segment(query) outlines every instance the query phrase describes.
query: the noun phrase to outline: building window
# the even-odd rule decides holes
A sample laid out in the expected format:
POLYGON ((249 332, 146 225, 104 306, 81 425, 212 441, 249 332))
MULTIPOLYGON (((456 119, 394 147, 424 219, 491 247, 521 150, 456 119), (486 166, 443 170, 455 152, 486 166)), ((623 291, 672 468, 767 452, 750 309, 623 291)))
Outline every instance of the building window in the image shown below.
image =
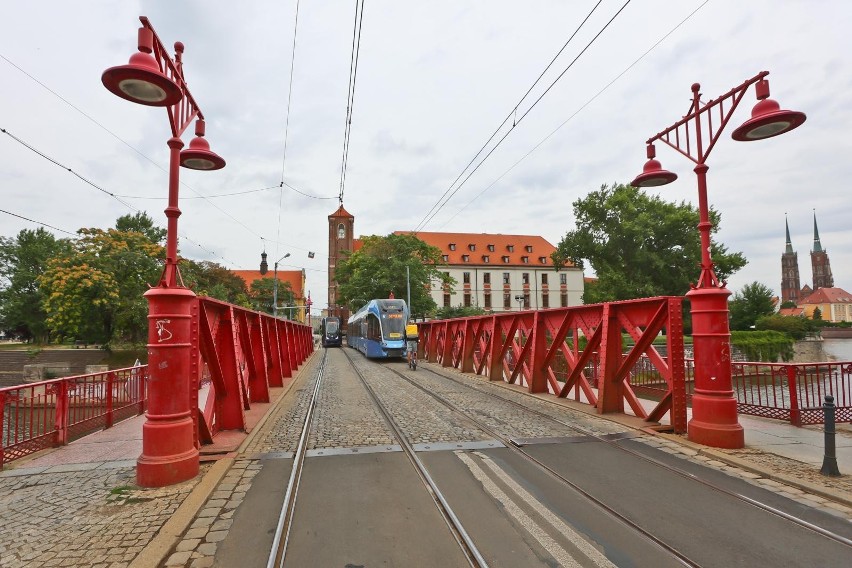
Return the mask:
POLYGON ((489 284, 491 283, 490 278, 490 273, 486 272, 484 273, 483 274, 483 283, 485 284, 489 284))
POLYGON ((560 275, 560 284, 563 285, 567 285, 567 274, 563 273, 561 274, 560 275))
POLYGON ((504 309, 509 310, 511 309, 511 294, 509 293, 504 293, 503 304, 504 309))
POLYGON ((344 239, 346 235, 345 225, 343 223, 339 223, 337 229, 337 238, 340 239, 344 239))
POLYGON ((522 256, 521 259, 523 263, 528 264, 529 262, 529 257, 527 256, 522 256))
POLYGON ((530 245, 526 245, 525 248, 526 252, 531 253, 533 251, 533 247, 530 245))
POLYGON ((472 243, 468 245, 468 249, 471 251, 475 251, 476 249, 476 245, 472 243))
POLYGON ((548 284, 548 275, 546 274, 542 274, 542 284, 544 285, 548 284))
POLYGON ((449 250, 451 251, 455 251, 456 249, 456 244, 454 243, 449 243, 449 250))
POLYGON ((514 245, 507 245, 507 250, 510 252, 514 252, 514 245))
POLYGON ((528 293, 524 293, 523 297, 523 301, 524 309, 530 309, 530 294, 528 293))
POLYGON ((560 295, 561 307, 568 307, 568 301, 567 292, 562 292, 560 295))
POLYGON ((489 263, 490 261, 490 257, 487 255, 483 255, 482 258, 484 263, 489 263))
POLYGON ((450 294, 445 292, 443 295, 443 306, 446 307, 450 307, 450 294))
POLYGON ((526 285, 529 285, 529 273, 522 273, 522 283, 526 285))
POLYGON ((448 262, 449 258, 449 256, 448 255, 444 255, 443 254, 442 259, 444 262, 448 262))
POLYGON ((465 254, 466 255, 462 255, 462 258, 463 262, 469 262, 469 255, 465 254))
POLYGON ((491 244, 490 243, 487 247, 490 252, 494 252, 495 250, 495 245, 491 244))
POLYGON ((547 259, 545 256, 541 256, 540 258, 539 256, 539 260, 541 264, 545 264, 547 263, 547 259))
POLYGON ((510 282, 510 273, 508 272, 504 272, 503 275, 503 284, 508 285, 510 282))
POLYGON ((487 311, 491 309, 491 293, 487 291, 484 295, 484 307, 487 311))
POLYGON ((466 307, 470 307, 471 305, 471 295, 470 291, 465 291, 464 294, 464 306, 466 307))
POLYGON ((466 284, 470 284, 470 272, 464 272, 463 275, 463 283, 466 284))
POLYGON ((505 263, 509 263, 509 256, 503 256, 502 259, 503 262, 505 263))
POLYGON ((542 297, 542 308, 546 309, 549 308, 549 296, 547 292, 543 292, 542 297))

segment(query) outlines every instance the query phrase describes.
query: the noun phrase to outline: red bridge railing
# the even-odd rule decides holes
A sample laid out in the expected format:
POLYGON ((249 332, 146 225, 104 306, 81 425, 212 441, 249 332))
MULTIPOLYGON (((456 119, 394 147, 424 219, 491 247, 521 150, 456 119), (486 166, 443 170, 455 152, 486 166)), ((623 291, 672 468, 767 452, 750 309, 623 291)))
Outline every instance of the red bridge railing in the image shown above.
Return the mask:
MULTIPOLYGON (((311 327, 253 311, 205 297, 199 297, 193 309, 194 334, 192 344, 193 352, 191 408, 198 409, 194 417, 196 447, 211 443, 218 432, 225 430, 246 430, 245 412, 256 402, 270 402, 270 387, 282 387, 284 383, 313 352, 314 347, 311 327)), ((111 427, 114 423, 144 412, 147 394, 148 369, 146 365, 116 370, 51 380, 0 389, 0 466, 44 449, 63 445, 93 432, 111 427)))
POLYGON ((145 407, 146 395, 147 365, 50 380, 0 389, 0 422, 2 429, 0 440, 0 469, 7 463, 44 449, 63 445, 95 431, 111 427, 114 423, 142 413, 145 407))
POLYGON ((421 336, 419 357, 469 373, 487 376, 491 381, 502 381, 526 387, 530 392, 545 393, 588 403, 600 413, 624 412, 625 401, 635 414, 648 421, 657 422, 668 413, 675 432, 686 433, 687 426, 681 297, 652 298, 536 311, 499 313, 494 315, 431 321, 418 324, 421 336), (656 406, 649 412, 642 406, 631 383, 633 368, 644 354, 662 386, 656 406), (666 357, 661 356, 651 342, 664 331, 666 339, 666 357), (634 344, 625 349, 622 333, 629 334, 634 344))

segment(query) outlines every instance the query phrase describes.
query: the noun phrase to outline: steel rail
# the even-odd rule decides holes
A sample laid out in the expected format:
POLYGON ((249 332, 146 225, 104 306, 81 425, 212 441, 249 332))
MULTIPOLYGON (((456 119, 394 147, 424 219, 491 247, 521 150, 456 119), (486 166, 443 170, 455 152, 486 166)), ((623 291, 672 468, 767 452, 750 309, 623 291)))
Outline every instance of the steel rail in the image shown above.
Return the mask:
POLYGON ((311 400, 307 410, 289 479, 284 499, 267 563, 267 568, 282 568, 284 563, 300 480, 306 452, 307 440, 310 431, 314 408, 315 408, 325 369, 328 350, 324 350, 322 361, 318 370, 316 383, 311 396, 311 400))
POLYGON ((368 384, 363 374, 357 367, 348 353, 344 350, 343 352, 355 372, 368 392, 390 428, 392 429, 404 452, 415 468, 461 549, 471 566, 475 568, 488 568, 488 564, 441 492, 413 448, 408 441, 402 430, 379 399, 373 388, 368 384))
MULTIPOLYGON (((630 528, 636 531, 686 566, 693 568, 700 568, 699 564, 643 528, 638 524, 611 507, 533 456, 524 451, 522 447, 517 446, 512 440, 499 433, 469 413, 461 409, 440 395, 433 393, 404 374, 394 369, 388 369, 393 372, 414 386, 443 404, 472 423, 478 428, 502 442, 506 448, 534 464, 551 476, 565 484, 592 503, 605 511, 630 528)), ((430 370, 424 369, 434 375, 467 386, 453 379, 430 370)), ((541 414, 547 418, 554 418, 541 414)))
MULTIPOLYGON (((451 377, 426 369, 430 373, 468 388, 483 393, 550 420, 584 435, 611 446, 631 455, 637 457, 680 476, 700 483, 716 491, 735 498, 837 542, 844 545, 852 547, 852 539, 847 538, 842 535, 835 533, 735 491, 724 488, 684 470, 632 449, 624 447, 615 440, 605 438, 574 424, 569 423, 524 405, 518 402, 494 393, 489 393, 451 377)), ((566 408, 552 401, 537 398, 535 399, 555 406, 561 409, 566 408)), ((511 446, 517 448, 516 443, 511 446)))

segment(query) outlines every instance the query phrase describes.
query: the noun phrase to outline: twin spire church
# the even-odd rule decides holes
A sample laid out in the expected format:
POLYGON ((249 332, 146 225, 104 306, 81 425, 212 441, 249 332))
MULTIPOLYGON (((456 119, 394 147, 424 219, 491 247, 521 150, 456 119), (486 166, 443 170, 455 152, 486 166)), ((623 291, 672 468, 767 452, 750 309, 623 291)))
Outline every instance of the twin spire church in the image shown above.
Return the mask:
POLYGON ((821 288, 834 288, 834 282, 827 252, 821 245, 816 219, 814 214, 814 235, 812 249, 810 253, 813 279, 813 287, 800 285, 800 278, 797 253, 793 251, 788 224, 785 218, 786 236, 786 249, 782 256, 782 267, 781 298, 782 304, 786 302, 793 302, 799 304, 815 291, 821 288))

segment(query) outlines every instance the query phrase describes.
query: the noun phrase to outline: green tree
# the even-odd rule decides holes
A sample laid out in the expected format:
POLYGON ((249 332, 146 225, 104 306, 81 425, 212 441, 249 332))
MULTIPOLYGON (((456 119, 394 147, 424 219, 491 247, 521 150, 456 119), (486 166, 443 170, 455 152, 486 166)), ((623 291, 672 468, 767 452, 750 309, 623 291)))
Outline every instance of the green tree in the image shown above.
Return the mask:
POLYGON ((66 255, 72 245, 68 239, 57 239, 42 227, 35 230, 21 230, 15 238, 0 237, 0 329, 10 331, 41 343, 47 342, 49 338, 49 328, 47 322, 47 314, 43 306, 44 294, 38 279, 47 267, 49 260, 57 256, 66 255))
POLYGON ((816 331, 818 327, 813 321, 804 317, 796 316, 783 316, 776 314, 770 315, 758 318, 755 324, 755 329, 761 331, 775 331, 783 333, 790 337, 797 340, 802 339, 809 333, 816 331))
MULTIPOLYGON (((699 221, 699 212, 686 202, 668 202, 631 186, 619 185, 605 186, 572 203, 577 227, 565 235, 552 256, 555 266, 560 267, 569 261, 582 268, 587 260, 597 276, 597 282, 585 288, 584 303, 593 303, 665 295, 683 296, 689 289, 689 282, 696 282, 700 269, 700 239, 696 228, 699 221)), ((741 252, 729 253, 725 246, 713 239, 711 252, 717 276, 724 280, 747 263, 741 252)), ((709 212, 714 232, 719 228, 720 214, 711 208, 709 212)))
POLYGON ((145 336, 147 328, 147 304, 143 296, 149 285, 156 282, 162 268, 163 247, 151 241, 145 234, 135 231, 126 232, 115 229, 79 229, 79 237, 68 254, 53 258, 38 280, 45 293, 43 305, 48 315, 47 320, 49 327, 62 337, 104 342, 141 342, 145 336))
POLYGON ((780 306, 780 308, 784 309, 791 308, 796 308, 797 306, 796 302, 791 300, 788 300, 783 302, 780 306))
POLYGON ((437 280, 452 285, 454 280, 448 278, 438 269, 443 263, 440 249, 427 244, 412 234, 391 234, 387 236, 368 236, 362 238, 362 248, 339 261, 335 274, 339 287, 339 303, 347 304, 353 311, 373 298, 387 298, 392 291, 396 298, 407 299, 407 267, 410 274, 411 305, 410 310, 412 314, 424 315, 434 313, 436 305, 430 294, 431 282, 437 280))
MULTIPOLYGON (((274 279, 271 275, 252 282, 249 296, 252 309, 273 315, 274 279)), ((278 306, 291 305, 295 305, 295 297, 290 282, 284 281, 279 279, 277 293, 278 306)), ((279 315, 285 314, 289 315, 287 310, 280 310, 279 315)))
POLYGON ((198 296, 208 296, 226 302, 246 307, 253 307, 245 281, 233 272, 217 263, 209 261, 196 262, 182 258, 181 263, 181 274, 186 285, 192 289, 198 296))
POLYGON ((144 212, 138 212, 135 214, 122 216, 117 219, 115 228, 119 231, 126 232, 137 232, 146 236, 152 243, 161 244, 165 244, 165 241, 167 233, 166 229, 155 226, 153 219, 144 212))
POLYGON ((816 321, 822 320, 822 313, 821 309, 818 307, 814 309, 812 318, 815 322, 816 321))
POLYGON ((760 317, 768 316, 774 314, 773 291, 765 285, 755 281, 744 286, 741 290, 736 292, 729 303, 730 321, 730 329, 744 331, 752 328, 760 317))

